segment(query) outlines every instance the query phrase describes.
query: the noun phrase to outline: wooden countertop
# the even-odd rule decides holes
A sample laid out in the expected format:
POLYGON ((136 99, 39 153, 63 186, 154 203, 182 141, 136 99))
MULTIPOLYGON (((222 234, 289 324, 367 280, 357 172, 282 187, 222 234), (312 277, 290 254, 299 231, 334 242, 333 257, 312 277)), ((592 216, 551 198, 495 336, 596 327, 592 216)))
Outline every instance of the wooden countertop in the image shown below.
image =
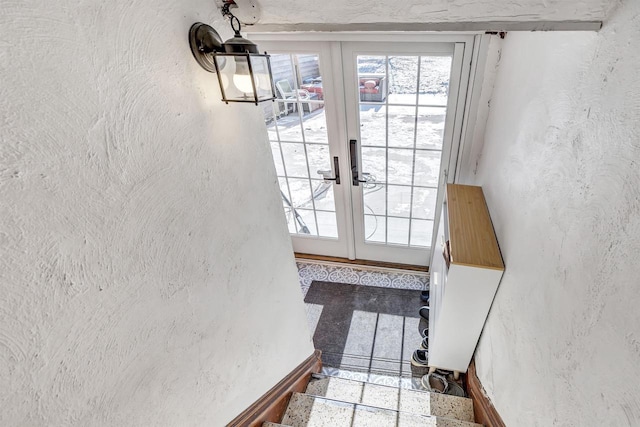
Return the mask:
POLYGON ((449 222, 449 235, 451 258, 451 263, 455 264, 504 270, 504 265, 483 193, 482 187, 453 184, 447 184, 447 203, 449 222))

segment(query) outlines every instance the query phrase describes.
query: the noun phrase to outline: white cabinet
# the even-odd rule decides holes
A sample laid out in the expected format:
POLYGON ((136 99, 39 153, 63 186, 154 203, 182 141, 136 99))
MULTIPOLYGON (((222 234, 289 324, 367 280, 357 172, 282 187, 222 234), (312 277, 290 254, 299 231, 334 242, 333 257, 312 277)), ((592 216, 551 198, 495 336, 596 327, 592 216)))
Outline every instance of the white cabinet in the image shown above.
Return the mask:
POLYGON ((460 372, 466 372, 482 330, 504 270, 504 265, 481 187, 448 184, 437 234, 436 245, 433 250, 430 273, 429 365, 432 370, 438 368, 460 372), (449 241, 450 262, 448 267, 443 253, 449 241))

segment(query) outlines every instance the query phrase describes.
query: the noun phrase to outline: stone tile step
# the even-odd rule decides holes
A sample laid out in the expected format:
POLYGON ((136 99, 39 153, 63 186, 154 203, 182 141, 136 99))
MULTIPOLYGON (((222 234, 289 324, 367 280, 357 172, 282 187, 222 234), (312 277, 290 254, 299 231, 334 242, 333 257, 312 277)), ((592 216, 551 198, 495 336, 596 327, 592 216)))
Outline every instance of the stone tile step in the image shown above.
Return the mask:
MULTIPOLYGON (((364 372, 323 366, 320 375, 349 379, 358 381, 390 386, 398 388, 403 388, 421 390, 425 390, 420 383, 421 378, 414 376, 383 375, 378 373, 364 372)), ((422 376, 428 373, 428 368, 424 368, 422 376)))
POLYGON ((313 374, 306 390, 306 394, 352 403, 416 414, 436 416, 470 422, 474 421, 473 403, 471 399, 419 390, 406 389, 337 377, 328 376, 320 374, 313 374))
POLYGON ((459 420, 410 413, 374 407, 361 404, 350 403, 326 398, 299 393, 294 393, 283 418, 280 424, 292 427, 420 427, 480 427, 480 425, 459 420))

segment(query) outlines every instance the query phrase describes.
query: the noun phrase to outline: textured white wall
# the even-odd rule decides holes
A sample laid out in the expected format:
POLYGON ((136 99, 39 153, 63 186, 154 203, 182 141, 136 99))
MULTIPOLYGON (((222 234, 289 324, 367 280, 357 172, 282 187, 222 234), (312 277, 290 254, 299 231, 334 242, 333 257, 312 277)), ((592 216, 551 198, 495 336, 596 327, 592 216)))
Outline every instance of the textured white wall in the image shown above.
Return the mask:
POLYGON ((396 22, 411 22, 415 23, 428 22, 445 22, 528 21, 603 20, 612 2, 611 0, 480 0, 406 0, 399 2, 384 0, 324 0, 320 6, 315 0, 297 0, 293 3, 289 0, 258 0, 263 13, 258 23, 264 24, 328 23, 333 24, 396 22))
POLYGON ((189 52, 188 27, 197 20, 218 24, 227 38, 231 35, 210 0, 164 1, 25 0, 0 3, 0 392, 0 426, 137 426, 220 426, 230 420, 313 352, 260 108, 222 104, 214 75, 202 70, 189 52))
POLYGON ((477 350, 479 377, 508 426, 640 426, 640 309, 640 94, 640 2, 627 0, 617 9, 600 33, 509 33, 504 42, 500 67, 497 75, 477 182, 483 185, 507 268, 477 350))

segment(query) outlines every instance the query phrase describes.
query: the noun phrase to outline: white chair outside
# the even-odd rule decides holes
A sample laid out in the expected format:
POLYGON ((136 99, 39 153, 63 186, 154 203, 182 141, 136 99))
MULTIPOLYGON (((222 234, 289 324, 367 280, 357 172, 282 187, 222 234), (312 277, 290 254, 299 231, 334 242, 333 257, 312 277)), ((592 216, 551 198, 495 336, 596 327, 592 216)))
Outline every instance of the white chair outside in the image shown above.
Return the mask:
POLYGON ((304 89, 297 89, 298 96, 296 98, 296 92, 291 86, 287 79, 276 82, 276 87, 281 99, 288 100, 293 100, 293 102, 286 102, 285 107, 288 112, 289 108, 289 105, 292 104, 292 112, 297 112, 297 100, 307 100, 311 99, 310 93, 304 89))

